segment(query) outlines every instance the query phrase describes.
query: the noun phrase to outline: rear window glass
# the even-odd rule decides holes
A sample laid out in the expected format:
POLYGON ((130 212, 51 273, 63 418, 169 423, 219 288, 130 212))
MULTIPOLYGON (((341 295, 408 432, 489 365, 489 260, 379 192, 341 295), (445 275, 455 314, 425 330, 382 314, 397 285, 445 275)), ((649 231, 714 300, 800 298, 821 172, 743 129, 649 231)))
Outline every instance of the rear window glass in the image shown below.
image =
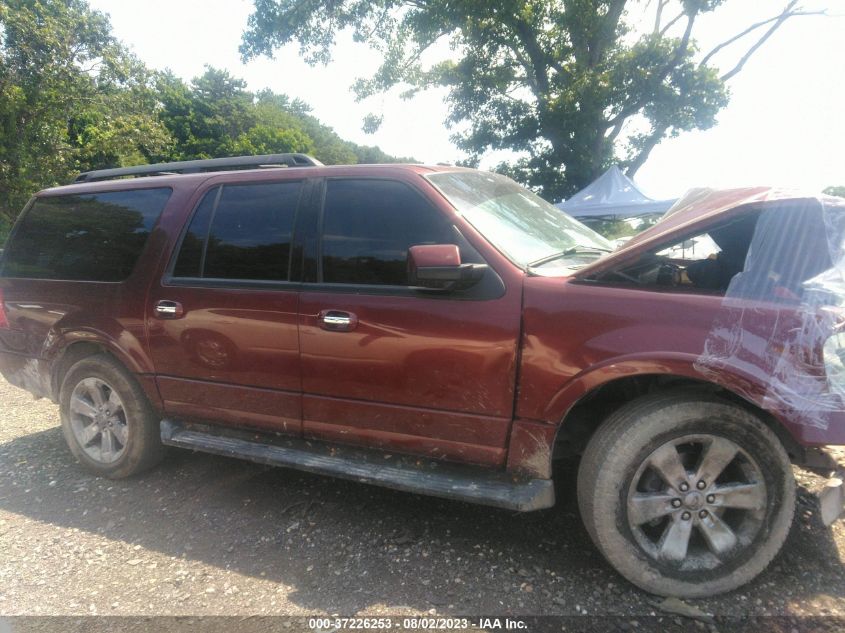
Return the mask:
POLYGON ((3 257, 2 275, 7 277, 114 282, 125 280, 131 273, 171 193, 171 188, 159 188, 38 198, 20 220, 3 257))

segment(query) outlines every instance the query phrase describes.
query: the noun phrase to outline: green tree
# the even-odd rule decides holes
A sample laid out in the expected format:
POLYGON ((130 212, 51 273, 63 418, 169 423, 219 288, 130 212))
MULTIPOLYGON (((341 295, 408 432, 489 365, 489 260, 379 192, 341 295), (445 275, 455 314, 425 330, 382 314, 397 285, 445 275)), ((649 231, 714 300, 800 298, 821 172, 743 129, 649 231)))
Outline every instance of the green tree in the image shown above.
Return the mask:
POLYGON ((238 155, 255 155, 292 152, 313 153, 313 141, 300 130, 291 128, 285 129, 263 124, 257 124, 237 139, 234 144, 234 153, 238 155))
POLYGON ((262 111, 264 120, 271 116, 280 117, 284 115, 292 122, 313 141, 313 156, 326 164, 354 164, 358 162, 352 144, 340 138, 333 129, 325 125, 312 115, 310 106, 299 100, 291 100, 285 95, 278 95, 266 89, 258 94, 258 106, 262 111))
POLYGON ((310 153, 326 164, 354 164, 360 162, 395 162, 400 160, 385 153, 376 147, 360 146, 345 140, 311 114, 311 108, 304 102, 266 89, 254 94, 246 90, 246 83, 223 70, 207 67, 205 73, 187 84, 168 71, 159 74, 156 85, 160 101, 159 118, 174 140, 168 159, 182 160, 241 155, 292 152, 310 153))
POLYGON ((0 246, 4 242, 12 221, 33 192, 48 186, 67 183, 80 171, 169 160, 294 151, 315 153, 326 162, 358 162, 358 154, 381 156, 379 148, 361 148, 342 139, 311 115, 307 104, 265 91, 256 95, 247 90, 245 81, 212 67, 188 84, 169 72, 154 72, 132 55, 113 36, 106 15, 92 10, 84 0, 0 0, 0 246))
POLYGON ((845 186, 830 186, 823 190, 824 194, 841 197, 845 198, 845 186))
POLYGON ((176 141, 171 157, 178 160, 212 158, 233 155, 241 139, 256 124, 256 119, 252 93, 246 90, 246 82, 232 76, 226 71, 206 66, 205 74, 196 77, 189 87, 169 72, 161 74, 158 81, 159 97, 161 101, 160 119, 176 141))
POLYGON ((190 87, 183 81, 168 70, 158 74, 156 81, 156 92, 161 105, 157 115, 170 134, 173 140, 173 145, 168 155, 162 158, 168 160, 182 160, 194 157, 184 154, 196 145, 196 141, 192 127, 193 116, 193 97, 190 87))
POLYGON ((162 152, 170 137, 157 121, 150 73, 112 37, 106 16, 89 8, 83 0, 0 0, 0 216, 7 221, 15 216, 32 192, 45 186, 66 182, 76 172, 94 167, 119 165, 139 161, 162 152))
POLYGON ((5 242, 8 237, 11 227, 11 225, 8 219, 0 215, 0 249, 2 249, 5 242))
POLYGON ((263 90, 258 93, 256 103, 258 122, 278 128, 295 128, 309 137, 314 142, 309 150, 289 150, 310 153, 326 164, 384 163, 397 162, 416 162, 413 158, 391 156, 377 147, 363 146, 344 140, 330 127, 325 125, 312 115, 310 106, 299 99, 292 100, 286 95, 276 94, 269 90, 263 90))
MULTIPOLYGON (((447 86, 450 111, 447 123, 461 130, 454 138, 472 165, 486 150, 513 149, 525 157, 501 168, 551 198, 565 197, 589 183, 612 163, 621 163, 632 177, 661 140, 688 130, 709 128, 728 101, 727 81, 740 72, 753 53, 789 18, 805 13, 795 0, 789 0, 779 14, 743 29, 703 55, 698 51, 693 33, 700 16, 717 10, 726 0, 479 0, 469 3, 444 0, 257 0, 240 50, 245 59, 268 54, 290 42, 298 42, 307 61, 327 64, 338 32, 349 29, 357 41, 369 43, 385 60, 373 77, 359 79, 354 85, 359 99, 402 85, 408 98, 421 88, 447 86), (751 40, 751 46, 722 74, 713 63, 714 56, 737 43, 751 40), (442 41, 450 44, 456 58, 425 66, 424 53, 442 41), (651 26, 644 33, 628 15, 634 9, 648 12, 651 26)), ((369 117, 364 128, 373 130, 379 118, 369 117)))

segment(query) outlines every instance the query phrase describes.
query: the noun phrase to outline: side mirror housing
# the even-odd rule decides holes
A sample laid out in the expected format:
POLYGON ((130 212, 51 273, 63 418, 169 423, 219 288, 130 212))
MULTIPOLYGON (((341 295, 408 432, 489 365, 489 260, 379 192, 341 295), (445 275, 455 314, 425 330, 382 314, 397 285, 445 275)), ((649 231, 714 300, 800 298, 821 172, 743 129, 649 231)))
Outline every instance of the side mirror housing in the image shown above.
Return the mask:
POLYGON ((452 291, 467 289, 480 281, 487 270, 487 265, 481 264, 461 263, 459 248, 455 245, 448 244, 440 245, 418 245, 410 247, 408 254, 408 268, 410 285, 431 290, 452 291))

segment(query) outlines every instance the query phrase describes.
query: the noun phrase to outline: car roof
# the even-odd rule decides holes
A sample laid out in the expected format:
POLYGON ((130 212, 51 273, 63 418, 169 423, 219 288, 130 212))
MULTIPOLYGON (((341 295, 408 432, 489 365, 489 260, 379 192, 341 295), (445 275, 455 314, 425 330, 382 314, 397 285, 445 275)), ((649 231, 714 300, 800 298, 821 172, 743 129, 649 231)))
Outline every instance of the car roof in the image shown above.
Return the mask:
POLYGON ((387 163, 376 164, 288 167, 273 167, 226 171, 213 171, 185 174, 164 174, 160 175, 76 183, 44 189, 35 194, 38 197, 134 189, 166 187, 176 188, 183 187, 196 187, 208 179, 222 177, 231 182, 255 180, 267 175, 290 174, 292 178, 310 178, 340 176, 388 177, 403 174, 423 174, 444 171, 463 171, 467 168, 444 165, 427 165, 419 164, 387 163))

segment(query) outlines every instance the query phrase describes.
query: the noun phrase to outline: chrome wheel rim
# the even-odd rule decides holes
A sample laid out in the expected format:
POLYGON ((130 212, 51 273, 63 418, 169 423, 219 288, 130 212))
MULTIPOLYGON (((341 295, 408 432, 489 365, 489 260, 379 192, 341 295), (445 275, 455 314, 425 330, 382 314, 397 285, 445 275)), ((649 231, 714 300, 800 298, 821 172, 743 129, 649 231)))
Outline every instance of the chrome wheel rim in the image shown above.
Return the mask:
POLYGON ((653 560, 662 566, 681 571, 698 571, 718 568, 741 556, 755 540, 764 522, 768 500, 767 489, 760 467, 750 455, 734 442, 724 437, 706 434, 688 435, 666 442, 646 457, 630 483, 626 507, 628 526, 638 545, 653 560))
POLYGON ((96 378, 86 378, 78 383, 71 394, 69 407, 70 425, 77 442, 87 456, 97 462, 106 464, 116 462, 125 452, 128 439, 128 422, 124 406, 117 392, 103 380, 96 378))

